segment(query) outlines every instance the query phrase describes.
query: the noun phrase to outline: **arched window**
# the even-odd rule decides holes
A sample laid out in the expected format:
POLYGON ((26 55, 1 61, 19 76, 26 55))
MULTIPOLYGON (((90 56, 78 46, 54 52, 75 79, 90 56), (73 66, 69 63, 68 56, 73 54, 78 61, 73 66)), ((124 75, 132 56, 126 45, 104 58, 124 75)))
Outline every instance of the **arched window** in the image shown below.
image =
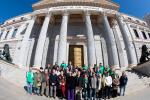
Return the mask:
POLYGON ((3 30, 0 35, 0 40, 3 34, 3 30))
POLYGON ((147 39, 147 37, 144 31, 142 31, 142 32, 144 39, 147 39))
POLYGON ((7 39, 7 37, 9 33, 9 32, 8 30, 5 36, 5 39, 7 39))
POLYGON ((15 38, 16 34, 18 30, 19 29, 15 29, 12 35, 12 38, 15 38))
POLYGON ((139 35, 136 29, 133 29, 133 30, 137 39, 138 37, 139 39, 139 35))

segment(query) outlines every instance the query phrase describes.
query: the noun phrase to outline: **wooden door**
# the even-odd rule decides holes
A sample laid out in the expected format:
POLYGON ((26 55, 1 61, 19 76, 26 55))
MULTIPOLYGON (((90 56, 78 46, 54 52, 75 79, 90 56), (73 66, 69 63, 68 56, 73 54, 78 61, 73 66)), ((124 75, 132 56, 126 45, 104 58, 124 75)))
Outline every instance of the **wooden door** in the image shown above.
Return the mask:
POLYGON ((69 48, 69 61, 71 61, 74 66, 77 66, 82 67, 84 63, 83 60, 84 62, 83 57, 83 46, 81 45, 70 45, 69 48))

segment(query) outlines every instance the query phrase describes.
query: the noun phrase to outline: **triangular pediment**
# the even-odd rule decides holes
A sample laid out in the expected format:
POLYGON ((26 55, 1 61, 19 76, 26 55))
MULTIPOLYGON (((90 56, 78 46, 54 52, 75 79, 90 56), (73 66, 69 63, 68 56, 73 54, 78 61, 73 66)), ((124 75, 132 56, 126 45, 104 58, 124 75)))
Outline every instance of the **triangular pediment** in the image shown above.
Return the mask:
POLYGON ((38 2, 32 5, 32 6, 34 10, 41 9, 50 7, 59 6, 64 6, 75 5, 79 5, 82 6, 80 5, 87 6, 85 5, 89 6, 91 5, 92 6, 97 6, 111 9, 118 10, 119 9, 119 5, 115 3, 110 0, 42 0, 38 2))

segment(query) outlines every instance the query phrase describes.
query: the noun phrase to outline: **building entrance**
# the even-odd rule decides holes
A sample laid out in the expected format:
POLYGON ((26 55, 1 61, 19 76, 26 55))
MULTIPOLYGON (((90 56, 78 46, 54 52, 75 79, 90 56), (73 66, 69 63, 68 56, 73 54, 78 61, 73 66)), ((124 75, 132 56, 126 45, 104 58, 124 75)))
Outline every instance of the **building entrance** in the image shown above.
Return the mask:
POLYGON ((82 67, 84 63, 84 59, 83 50, 83 45, 69 45, 69 63, 71 61, 73 66, 75 66, 82 67))

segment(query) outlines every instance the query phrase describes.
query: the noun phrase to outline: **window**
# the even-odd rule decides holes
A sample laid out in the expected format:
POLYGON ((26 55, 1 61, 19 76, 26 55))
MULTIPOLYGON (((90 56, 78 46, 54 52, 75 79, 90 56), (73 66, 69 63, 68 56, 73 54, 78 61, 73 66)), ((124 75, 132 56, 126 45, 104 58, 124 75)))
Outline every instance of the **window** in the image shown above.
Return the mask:
POLYGON ((129 17, 128 18, 129 20, 133 20, 129 17))
POLYGON ((15 38, 16 34, 18 30, 19 29, 15 29, 12 35, 12 38, 15 38))
POLYGON ((8 30, 5 36, 5 39, 7 39, 7 37, 9 33, 9 32, 8 30))
POLYGON ((144 31, 142 31, 142 32, 144 39, 147 39, 146 35, 144 31))
POLYGON ((1 32, 0 36, 0 40, 3 34, 3 32, 1 32))
POLYGON ((139 35, 136 29, 133 29, 133 30, 137 39, 138 37, 139 39, 139 35))

